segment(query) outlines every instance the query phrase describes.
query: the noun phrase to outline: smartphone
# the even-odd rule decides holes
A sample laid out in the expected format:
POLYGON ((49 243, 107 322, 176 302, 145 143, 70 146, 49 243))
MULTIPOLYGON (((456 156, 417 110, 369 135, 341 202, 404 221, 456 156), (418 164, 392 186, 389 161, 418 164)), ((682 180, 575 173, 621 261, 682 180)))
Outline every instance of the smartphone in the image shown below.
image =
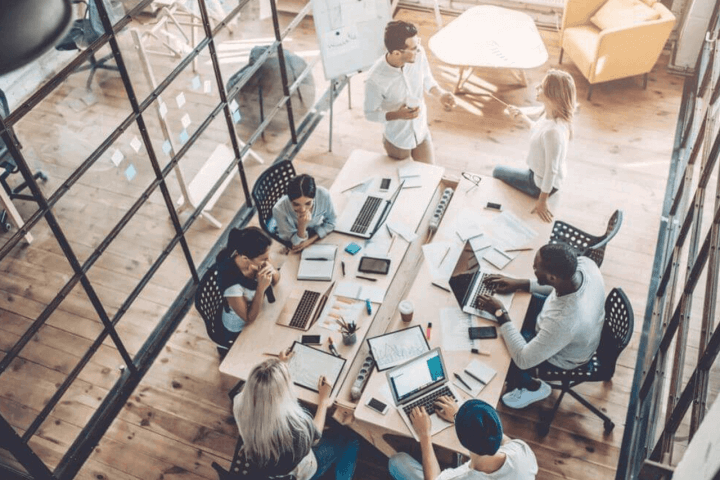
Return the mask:
POLYGON ((366 405, 370 408, 383 415, 386 414, 386 413, 388 409, 388 405, 381 401, 375 398, 370 398, 366 405))
POLYGON ((365 256, 361 258, 358 268, 359 271, 364 273, 385 274, 389 272, 390 263, 390 259, 386 258, 377 258, 365 256))
POLYGON ((302 344, 311 345, 318 345, 322 344, 322 336, 320 335, 302 335, 301 342, 302 344))
POLYGON ((497 338, 497 332, 496 327, 492 326, 486 326, 484 327, 469 327, 468 330, 470 339, 490 339, 497 338))
POLYGON ((384 178, 381 180, 380 189, 382 191, 387 191, 389 188, 391 183, 391 179, 389 178, 384 178))
POLYGON ((500 211, 502 210, 502 207, 500 203, 487 202, 485 209, 490 209, 500 211))

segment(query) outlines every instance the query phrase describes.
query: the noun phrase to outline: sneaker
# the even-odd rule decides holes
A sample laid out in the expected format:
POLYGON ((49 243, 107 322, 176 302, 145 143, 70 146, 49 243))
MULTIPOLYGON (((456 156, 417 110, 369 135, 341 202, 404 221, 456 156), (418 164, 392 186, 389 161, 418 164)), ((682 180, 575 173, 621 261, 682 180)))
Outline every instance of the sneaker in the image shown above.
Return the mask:
POLYGON ((551 395, 552 389, 549 384, 543 381, 540 381, 541 385, 539 389, 535 391, 531 391, 524 388, 518 388, 503 395, 502 398, 503 403, 509 408, 518 409, 524 408, 531 404, 544 399, 551 395))

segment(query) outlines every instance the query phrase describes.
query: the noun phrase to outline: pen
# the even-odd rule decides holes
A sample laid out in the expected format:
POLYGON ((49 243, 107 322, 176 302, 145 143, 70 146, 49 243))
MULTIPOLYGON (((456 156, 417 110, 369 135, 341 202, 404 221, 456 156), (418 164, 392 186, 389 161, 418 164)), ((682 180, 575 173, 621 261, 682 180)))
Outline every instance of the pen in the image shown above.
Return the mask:
POLYGON ((332 337, 330 337, 328 338, 329 344, 329 349, 331 353, 335 356, 340 357, 340 355, 336 348, 335 349, 334 343, 332 337))
POLYGON ((392 247, 396 237, 395 235, 391 235, 391 241, 387 250, 387 253, 385 254, 389 255, 389 253, 392 247))
POLYGON ((314 257, 312 258, 307 258, 304 260, 309 261, 329 261, 329 259, 320 257, 314 257))
POLYGON ((275 357, 279 357, 279 355, 274 353, 264 352, 263 355, 275 357))
POLYGON ((468 390, 472 391, 472 387, 470 387, 458 373, 454 373, 455 378, 460 381, 461 384, 465 386, 468 390))
POLYGON ((345 189, 346 190, 341 191, 341 193, 344 193, 350 190, 352 190, 364 184, 366 182, 364 181, 362 182, 357 184, 345 189))
POLYGON ((427 340, 430 340, 431 336, 432 322, 428 322, 426 330, 426 336, 427 340))
POLYGON ((367 280, 372 281, 374 282, 378 280, 375 278, 368 277, 360 275, 356 275, 356 278, 364 279, 367 280))
POLYGON ((447 247, 447 249, 438 266, 442 265, 443 262, 447 256, 450 250, 450 247, 447 247))
POLYGON ((478 381, 479 382, 484 385, 486 385, 486 382, 482 380, 476 376, 471 373, 470 371, 466 370, 465 369, 465 373, 466 373, 471 377, 478 381))
POLYGON ((528 248, 520 248, 508 249, 504 251, 506 252, 515 252, 530 251, 534 249, 530 247, 526 247, 528 248))
POLYGON ((345 276, 346 274, 345 264, 344 261, 341 261, 341 263, 342 275, 345 276))
POLYGON ((471 351, 471 353, 476 354, 487 356, 490 356, 490 353, 486 352, 482 352, 480 351, 476 348, 472 348, 471 351))
POLYGON ((366 304, 366 308, 368 315, 371 315, 372 313, 372 308, 371 303, 368 298, 367 300, 366 298, 365 302, 366 304))

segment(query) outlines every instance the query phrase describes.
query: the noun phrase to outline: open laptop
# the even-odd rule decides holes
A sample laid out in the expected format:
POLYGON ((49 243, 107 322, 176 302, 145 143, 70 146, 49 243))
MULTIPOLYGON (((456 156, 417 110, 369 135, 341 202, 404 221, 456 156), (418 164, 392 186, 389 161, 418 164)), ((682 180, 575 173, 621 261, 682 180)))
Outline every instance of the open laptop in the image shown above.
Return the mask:
POLYGON ((435 412, 434 404, 440 396, 447 395, 460 402, 461 398, 449 380, 447 371, 439 346, 408 361, 387 371, 386 375, 392 396, 398 411, 416 440, 419 440, 409 417, 411 410, 417 406, 424 406, 431 418, 431 436, 453 425, 440 418, 435 412))
POLYGON ((319 318, 326 304, 335 283, 334 281, 323 293, 311 290, 293 290, 289 296, 276 322, 279 325, 290 327, 305 331, 309 330, 312 326, 319 318))
POLYGON ((336 223, 335 231, 346 234, 363 238, 371 238, 382 225, 389 215, 392 208, 403 187, 404 181, 401 181, 394 193, 387 199, 377 193, 379 192, 352 193, 345 208, 336 223))
MULTIPOLYGON (((493 272, 483 270, 469 240, 461 252, 449 281, 450 287, 463 312, 491 320, 498 321, 493 314, 484 310, 482 303, 479 299, 481 295, 495 295, 494 288, 485 284, 485 277, 493 272)), ((508 308, 513 295, 503 295, 498 297, 508 308)))

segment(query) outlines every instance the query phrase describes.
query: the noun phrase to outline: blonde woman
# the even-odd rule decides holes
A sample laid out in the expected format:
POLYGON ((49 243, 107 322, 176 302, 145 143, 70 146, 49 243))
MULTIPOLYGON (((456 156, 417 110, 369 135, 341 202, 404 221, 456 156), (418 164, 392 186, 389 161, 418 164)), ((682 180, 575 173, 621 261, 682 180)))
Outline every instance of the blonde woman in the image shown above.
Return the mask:
POLYGON ((240 394, 235 397, 233 411, 242 438, 245 457, 258 474, 265 476, 280 476, 292 473, 299 480, 318 479, 330 466, 335 465, 335 479, 340 480, 349 480, 353 477, 359 445, 357 437, 343 426, 324 431, 326 413, 332 402, 330 395, 332 387, 324 377, 320 377, 318 387, 319 392, 318 405, 314 418, 298 403, 291 378, 286 364, 287 354, 282 352, 279 359, 269 359, 256 366, 252 371, 240 394))
POLYGON ((566 159, 569 141, 572 137, 572 123, 576 105, 576 88, 572 76, 566 72, 555 70, 550 70, 537 88, 537 100, 545 106, 545 114, 536 121, 531 120, 516 107, 511 105, 507 107, 507 112, 512 118, 531 125, 530 148, 526 159, 528 167, 522 169, 505 166, 497 166, 492 173, 494 177, 538 200, 531 212, 538 214, 546 223, 552 221, 553 215, 548 206, 548 198, 561 188, 566 172, 566 159))

